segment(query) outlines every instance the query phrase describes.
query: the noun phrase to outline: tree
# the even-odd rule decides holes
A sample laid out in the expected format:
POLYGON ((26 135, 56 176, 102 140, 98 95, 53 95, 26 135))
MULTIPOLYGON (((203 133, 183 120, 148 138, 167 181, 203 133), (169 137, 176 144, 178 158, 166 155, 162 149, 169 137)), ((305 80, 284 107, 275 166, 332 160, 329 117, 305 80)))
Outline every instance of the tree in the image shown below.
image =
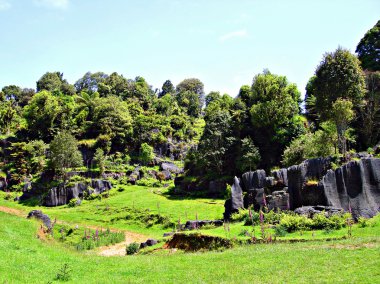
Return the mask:
POLYGON ((335 52, 325 54, 323 59, 319 66, 316 68, 315 78, 312 83, 313 87, 313 94, 315 97, 315 110, 322 121, 330 119, 332 107, 333 103, 339 98, 350 100, 354 105, 359 105, 364 97, 365 91, 365 87, 364 74, 360 66, 360 63, 356 56, 352 54, 348 51, 339 47, 335 52))
POLYGON ((206 123, 203 134, 200 140, 198 148, 198 159, 197 166, 202 170, 202 176, 205 172, 214 175, 223 175, 228 169, 228 172, 234 171, 234 166, 230 163, 234 161, 234 158, 228 155, 232 153, 230 150, 236 140, 232 133, 231 128, 232 123, 229 111, 221 109, 211 113, 205 117, 206 123))
POLYGON ((106 157, 103 150, 101 148, 97 148, 94 155, 94 160, 99 169, 100 176, 101 174, 102 176, 105 171, 105 165, 106 157))
POLYGON ((101 135, 105 135, 109 136, 112 140, 112 146, 117 149, 118 148, 124 148, 125 145, 129 137, 133 134, 132 123, 132 119, 130 115, 127 102, 123 101, 118 97, 111 95, 113 96, 104 97, 96 99, 94 112, 93 119, 93 127, 90 131, 96 136, 101 135))
POLYGON ((64 131, 57 134, 51 142, 50 145, 50 166, 58 176, 63 177, 65 181, 67 176, 67 171, 69 168, 83 166, 82 156, 78 148, 76 139, 69 133, 64 131))
POLYGON ((268 168, 278 163, 282 153, 291 140, 304 132, 304 120, 300 115, 300 93, 295 84, 289 83, 286 77, 273 74, 266 70, 263 73, 255 76, 252 83, 250 99, 249 100, 252 105, 249 111, 251 126, 251 130, 247 127, 249 136, 253 137, 255 144, 259 147, 262 160, 261 167, 268 168))
POLYGON ((2 91, 4 95, 6 100, 12 100, 18 102, 20 98, 22 93, 22 89, 18 86, 14 85, 9 85, 2 88, 2 91))
POLYGON ((364 99, 364 103, 360 105, 358 112, 357 120, 352 123, 356 126, 352 126, 357 130, 360 145, 361 149, 365 150, 369 147, 373 146, 380 141, 380 71, 375 72, 365 71, 366 77, 366 85, 367 91, 364 99))
POLYGON ((53 92, 54 91, 60 91, 65 94, 68 95, 74 95, 75 93, 75 87, 67 82, 67 80, 63 79, 63 73, 57 72, 46 72, 37 82, 37 92, 44 90, 53 92))
POLYGON ((9 135, 12 131, 18 129, 21 123, 21 119, 18 113, 19 109, 14 101, 6 100, 1 102, 0 103, 0 133, 9 135))
POLYGON ((246 137, 241 140, 241 153, 239 158, 238 159, 237 164, 241 172, 246 172, 244 171, 255 169, 259 162, 261 157, 258 149, 254 144, 251 138, 250 137, 246 137))
POLYGON ((348 123, 353 120, 354 116, 353 105, 351 101, 344 99, 339 98, 333 103, 332 108, 332 112, 331 116, 336 125, 337 129, 338 139, 338 147, 341 154, 345 155, 347 150, 346 149, 347 145, 346 140, 346 132, 348 127, 348 123))
POLYGON ((92 72, 87 72, 83 77, 76 81, 74 85, 77 92, 78 93, 82 92, 83 91, 91 94, 98 91, 98 85, 101 83, 105 84, 104 83, 108 76, 108 75, 102 72, 90 73, 92 72))
POLYGON ((199 117, 200 114, 205 101, 204 85, 199 79, 193 78, 189 78, 191 79, 186 79, 179 83, 176 88, 176 98, 179 106, 183 108, 190 116, 195 117, 199 117))
POLYGON ((380 71, 380 19, 374 27, 369 30, 360 41, 356 49, 356 52, 363 68, 363 69, 371 71, 380 71))
POLYGON ((160 98, 166 95, 167 94, 169 94, 174 95, 175 89, 171 81, 170 80, 166 80, 163 85, 162 87, 162 91, 160 92, 158 97, 160 98))
POLYGON ((148 165, 153 159, 154 158, 153 147, 152 147, 146 143, 142 143, 140 149, 140 154, 139 158, 143 165, 148 165))

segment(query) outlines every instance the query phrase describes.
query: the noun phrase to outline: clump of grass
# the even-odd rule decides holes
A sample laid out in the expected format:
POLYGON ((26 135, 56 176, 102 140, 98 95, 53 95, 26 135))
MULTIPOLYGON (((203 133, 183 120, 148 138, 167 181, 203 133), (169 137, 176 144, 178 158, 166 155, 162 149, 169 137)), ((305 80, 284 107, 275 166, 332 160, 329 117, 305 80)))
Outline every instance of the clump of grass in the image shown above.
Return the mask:
POLYGON ((84 235, 76 246, 77 250, 88 250, 93 249, 100 246, 104 246, 112 244, 112 245, 121 242, 125 240, 125 236, 123 232, 112 232, 108 229, 104 231, 102 230, 94 230, 96 231, 88 230, 87 229, 84 231, 84 235))

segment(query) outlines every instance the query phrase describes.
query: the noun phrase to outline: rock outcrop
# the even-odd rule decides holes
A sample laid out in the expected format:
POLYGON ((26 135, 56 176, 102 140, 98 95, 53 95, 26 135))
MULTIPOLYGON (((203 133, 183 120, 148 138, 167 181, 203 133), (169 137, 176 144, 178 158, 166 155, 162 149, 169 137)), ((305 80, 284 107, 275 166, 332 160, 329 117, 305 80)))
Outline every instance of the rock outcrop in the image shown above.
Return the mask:
POLYGON ((50 232, 52 230, 52 226, 51 219, 47 215, 42 213, 42 211, 38 210, 31 210, 33 211, 29 212, 27 218, 35 218, 43 222, 43 223, 50 232))
POLYGON ((327 211, 338 210, 351 211, 354 218, 362 217, 372 217, 380 211, 380 158, 364 157, 359 160, 353 160, 334 170, 332 169, 331 158, 321 158, 306 160, 301 164, 292 166, 287 169, 282 169, 272 172, 272 177, 266 177, 265 172, 260 170, 243 174, 241 182, 235 176, 231 199, 226 201, 225 218, 241 207, 241 197, 245 191, 243 207, 247 208, 253 205, 256 210, 265 204, 270 209, 294 210, 300 208, 317 210, 316 207, 323 208, 327 211))
POLYGON ((75 198, 78 199, 82 199, 85 193, 89 195, 92 194, 99 194, 108 190, 112 188, 111 183, 107 180, 101 180, 97 179, 95 180, 91 180, 90 187, 87 184, 79 182, 71 186, 69 186, 62 184, 56 187, 51 188, 46 196, 43 201, 43 205, 50 207, 58 206, 68 204, 70 200, 75 198))

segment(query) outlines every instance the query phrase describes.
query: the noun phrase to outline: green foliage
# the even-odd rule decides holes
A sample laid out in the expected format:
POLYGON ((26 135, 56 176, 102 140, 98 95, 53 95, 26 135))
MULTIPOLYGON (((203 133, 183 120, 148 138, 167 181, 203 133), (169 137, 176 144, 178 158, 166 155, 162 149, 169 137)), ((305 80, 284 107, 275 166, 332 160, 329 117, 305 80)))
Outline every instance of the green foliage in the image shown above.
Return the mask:
POLYGON ((315 75, 316 76, 312 83, 313 94, 311 95, 315 96, 315 110, 322 121, 331 118, 333 103, 339 98, 351 100, 355 104, 359 104, 364 96, 365 86, 364 75, 360 65, 360 63, 356 56, 352 54, 347 50, 339 48, 337 50, 331 53, 326 53, 322 61, 316 70, 315 75))
POLYGON ((255 146, 251 138, 247 137, 241 140, 241 153, 239 158, 238 159, 237 164, 241 172, 250 171, 256 169, 257 166, 261 158, 258 148, 255 146))
POLYGON ((78 199, 76 198, 74 198, 70 200, 67 206, 71 208, 74 207, 79 206, 77 205, 81 203, 78 203, 78 199))
POLYGON ((77 167, 82 165, 82 158, 81 154, 78 149, 76 140, 70 133, 63 131, 65 132, 61 132, 55 136, 50 145, 50 166, 57 174, 61 176, 65 176, 66 170, 72 167, 77 167))
POLYGON ((106 157, 103 150, 101 148, 97 148, 94 155, 94 160, 99 168, 100 175, 102 175, 104 173, 105 169, 105 163, 106 157))
POLYGON ((60 281, 69 281, 71 277, 71 269, 70 269, 68 264, 66 262, 58 271, 58 273, 56 275, 55 280, 60 281))
POLYGON ((321 129, 313 133, 307 133, 300 136, 293 140, 290 144, 285 150, 283 156, 282 164, 285 166, 289 166, 301 163, 303 161, 306 159, 310 159, 320 157, 325 157, 330 156, 336 153, 337 143, 338 139, 336 131, 336 126, 331 122, 325 122, 321 124, 321 129))
POLYGON ((126 249, 126 253, 127 255, 131 255, 136 254, 139 250, 140 245, 138 243, 134 242, 127 245, 126 249))
POLYGON ((146 143, 142 143, 141 145, 139 159, 142 163, 144 165, 148 165, 153 159, 154 158, 153 147, 152 147, 146 143))
POLYGON ((376 71, 380 71, 380 64, 379 60, 380 56, 379 48, 380 44, 380 19, 374 27, 367 31, 363 38, 360 41, 356 49, 356 52, 363 68, 363 69, 367 70, 376 71))

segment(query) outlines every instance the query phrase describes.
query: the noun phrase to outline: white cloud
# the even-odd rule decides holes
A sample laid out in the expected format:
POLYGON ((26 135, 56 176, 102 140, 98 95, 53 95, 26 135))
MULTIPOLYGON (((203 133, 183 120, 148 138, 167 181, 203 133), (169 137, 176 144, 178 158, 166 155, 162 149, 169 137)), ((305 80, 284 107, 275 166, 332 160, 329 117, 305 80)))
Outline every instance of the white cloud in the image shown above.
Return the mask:
POLYGON ((219 37, 219 40, 223 42, 229 40, 233 38, 240 38, 247 37, 248 34, 246 30, 244 29, 245 30, 240 30, 228 33, 225 34, 219 37))
POLYGON ((8 1, 4 0, 0 0, 0 11, 4 11, 10 9, 11 7, 11 5, 8 1))
POLYGON ((60 9, 65 9, 67 8, 69 4, 69 0, 34 0, 34 3, 39 6, 44 6, 44 7, 60 9))

